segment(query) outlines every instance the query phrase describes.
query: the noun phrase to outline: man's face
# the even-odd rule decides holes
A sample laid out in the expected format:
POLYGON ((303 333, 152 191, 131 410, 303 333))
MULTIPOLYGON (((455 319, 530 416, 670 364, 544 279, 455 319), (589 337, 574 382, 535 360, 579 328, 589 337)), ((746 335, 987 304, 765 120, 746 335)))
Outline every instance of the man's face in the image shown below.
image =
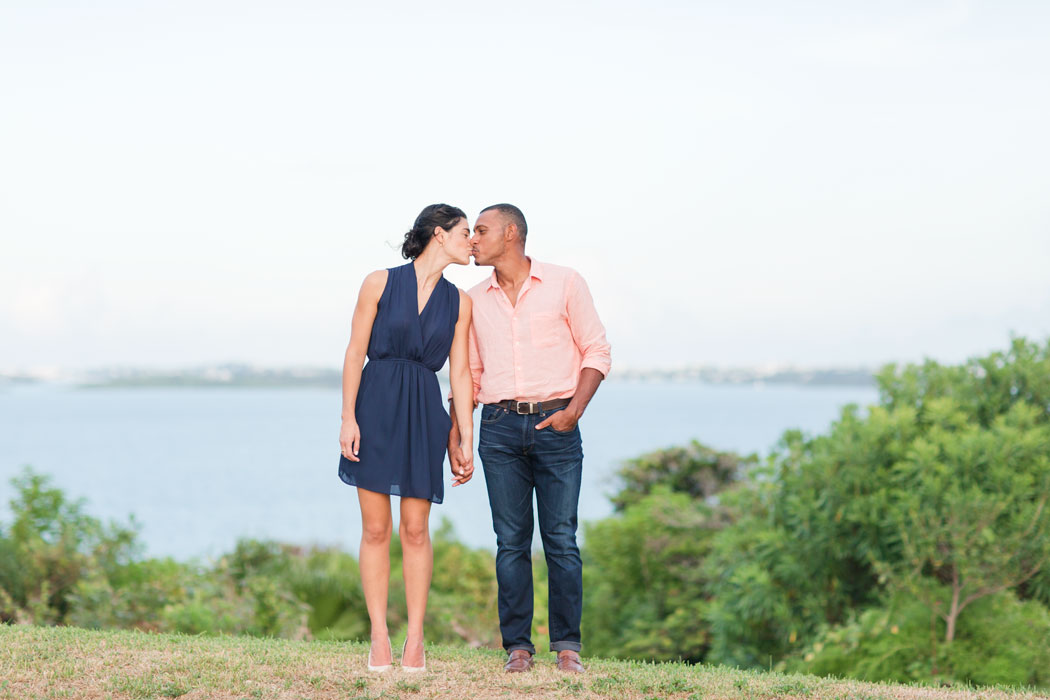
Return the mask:
POLYGON ((475 265, 490 265, 503 254, 506 246, 505 234, 506 222, 502 214, 497 210, 491 210, 482 213, 476 221, 472 241, 472 249, 475 265))

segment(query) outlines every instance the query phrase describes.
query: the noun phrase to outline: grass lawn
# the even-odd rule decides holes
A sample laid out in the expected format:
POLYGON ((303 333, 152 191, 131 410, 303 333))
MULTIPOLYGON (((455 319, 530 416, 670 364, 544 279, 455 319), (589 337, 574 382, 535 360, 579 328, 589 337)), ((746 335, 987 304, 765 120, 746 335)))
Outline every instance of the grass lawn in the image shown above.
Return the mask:
POLYGON ((493 698, 599 698, 752 699, 786 698, 875 700, 882 699, 1047 698, 1046 694, 1029 691, 886 685, 681 664, 646 664, 585 658, 587 673, 574 677, 555 671, 553 654, 540 653, 532 673, 510 675, 502 673, 503 652, 445 647, 427 647, 428 672, 408 675, 395 668, 381 675, 366 671, 367 647, 360 643, 307 642, 239 637, 204 637, 120 631, 94 631, 75 628, 0 625, 0 698, 18 700, 37 698, 79 698, 290 699, 452 698, 474 700, 493 698))

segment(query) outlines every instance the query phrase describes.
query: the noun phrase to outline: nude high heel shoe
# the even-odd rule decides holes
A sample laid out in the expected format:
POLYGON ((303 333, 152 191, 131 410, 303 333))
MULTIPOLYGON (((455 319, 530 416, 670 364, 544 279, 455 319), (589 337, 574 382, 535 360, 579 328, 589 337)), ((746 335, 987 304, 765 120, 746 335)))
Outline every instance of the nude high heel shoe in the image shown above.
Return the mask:
MULTIPOLYGON (((372 660, 372 656, 371 645, 370 647, 367 665, 369 671, 374 672, 387 672, 392 666, 392 662, 384 665, 373 665, 372 660)), ((392 661, 392 646, 388 637, 388 648, 390 652, 391 659, 392 661)))
POLYGON ((401 667, 404 672, 411 673, 415 673, 424 672, 426 669, 426 662, 425 645, 423 651, 423 666, 408 666, 404 664, 404 655, 407 648, 407 637, 403 646, 401 667))

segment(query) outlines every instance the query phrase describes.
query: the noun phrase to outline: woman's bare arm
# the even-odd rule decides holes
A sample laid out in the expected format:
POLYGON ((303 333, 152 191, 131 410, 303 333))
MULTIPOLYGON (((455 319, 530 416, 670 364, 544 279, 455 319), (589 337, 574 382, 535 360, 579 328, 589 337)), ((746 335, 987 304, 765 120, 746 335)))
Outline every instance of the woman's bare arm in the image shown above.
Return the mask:
POLYGON ((474 388, 469 363, 469 350, 468 341, 471 321, 472 301, 466 293, 460 291, 460 311, 450 352, 450 380, 452 393, 453 425, 457 430, 460 464, 453 463, 453 487, 470 481, 474 469, 472 452, 473 444, 473 433, 474 388))
POLYGON ((386 284, 388 273, 385 269, 370 273, 365 279, 360 290, 352 321, 351 337, 345 354, 342 379, 342 424, 340 432, 340 444, 343 455, 351 461, 359 461, 358 454, 361 438, 355 415, 356 400, 365 358, 379 301, 386 284))

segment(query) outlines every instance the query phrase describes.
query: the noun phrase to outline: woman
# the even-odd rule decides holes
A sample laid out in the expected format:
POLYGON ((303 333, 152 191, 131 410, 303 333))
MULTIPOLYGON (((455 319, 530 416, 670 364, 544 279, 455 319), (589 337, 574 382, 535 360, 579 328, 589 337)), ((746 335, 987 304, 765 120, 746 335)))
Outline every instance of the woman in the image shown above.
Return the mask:
POLYGON ((407 636, 400 663, 405 671, 424 671, 423 623, 433 563, 428 521, 431 504, 443 500, 442 466, 451 424, 435 372, 449 359, 453 404, 460 430, 464 464, 452 478, 453 486, 467 482, 473 474, 472 433, 473 386, 468 363, 468 335, 471 313, 470 297, 443 278, 442 271, 451 263, 468 264, 470 255, 470 227, 463 210, 444 204, 426 206, 405 238, 401 253, 410 263, 369 274, 363 283, 353 317, 351 335, 344 362, 340 479, 357 487, 363 523, 360 557, 362 582, 371 624, 370 671, 386 671, 393 661, 386 621, 389 574, 389 549, 392 527, 390 495, 400 496, 400 529, 408 619, 407 636))

